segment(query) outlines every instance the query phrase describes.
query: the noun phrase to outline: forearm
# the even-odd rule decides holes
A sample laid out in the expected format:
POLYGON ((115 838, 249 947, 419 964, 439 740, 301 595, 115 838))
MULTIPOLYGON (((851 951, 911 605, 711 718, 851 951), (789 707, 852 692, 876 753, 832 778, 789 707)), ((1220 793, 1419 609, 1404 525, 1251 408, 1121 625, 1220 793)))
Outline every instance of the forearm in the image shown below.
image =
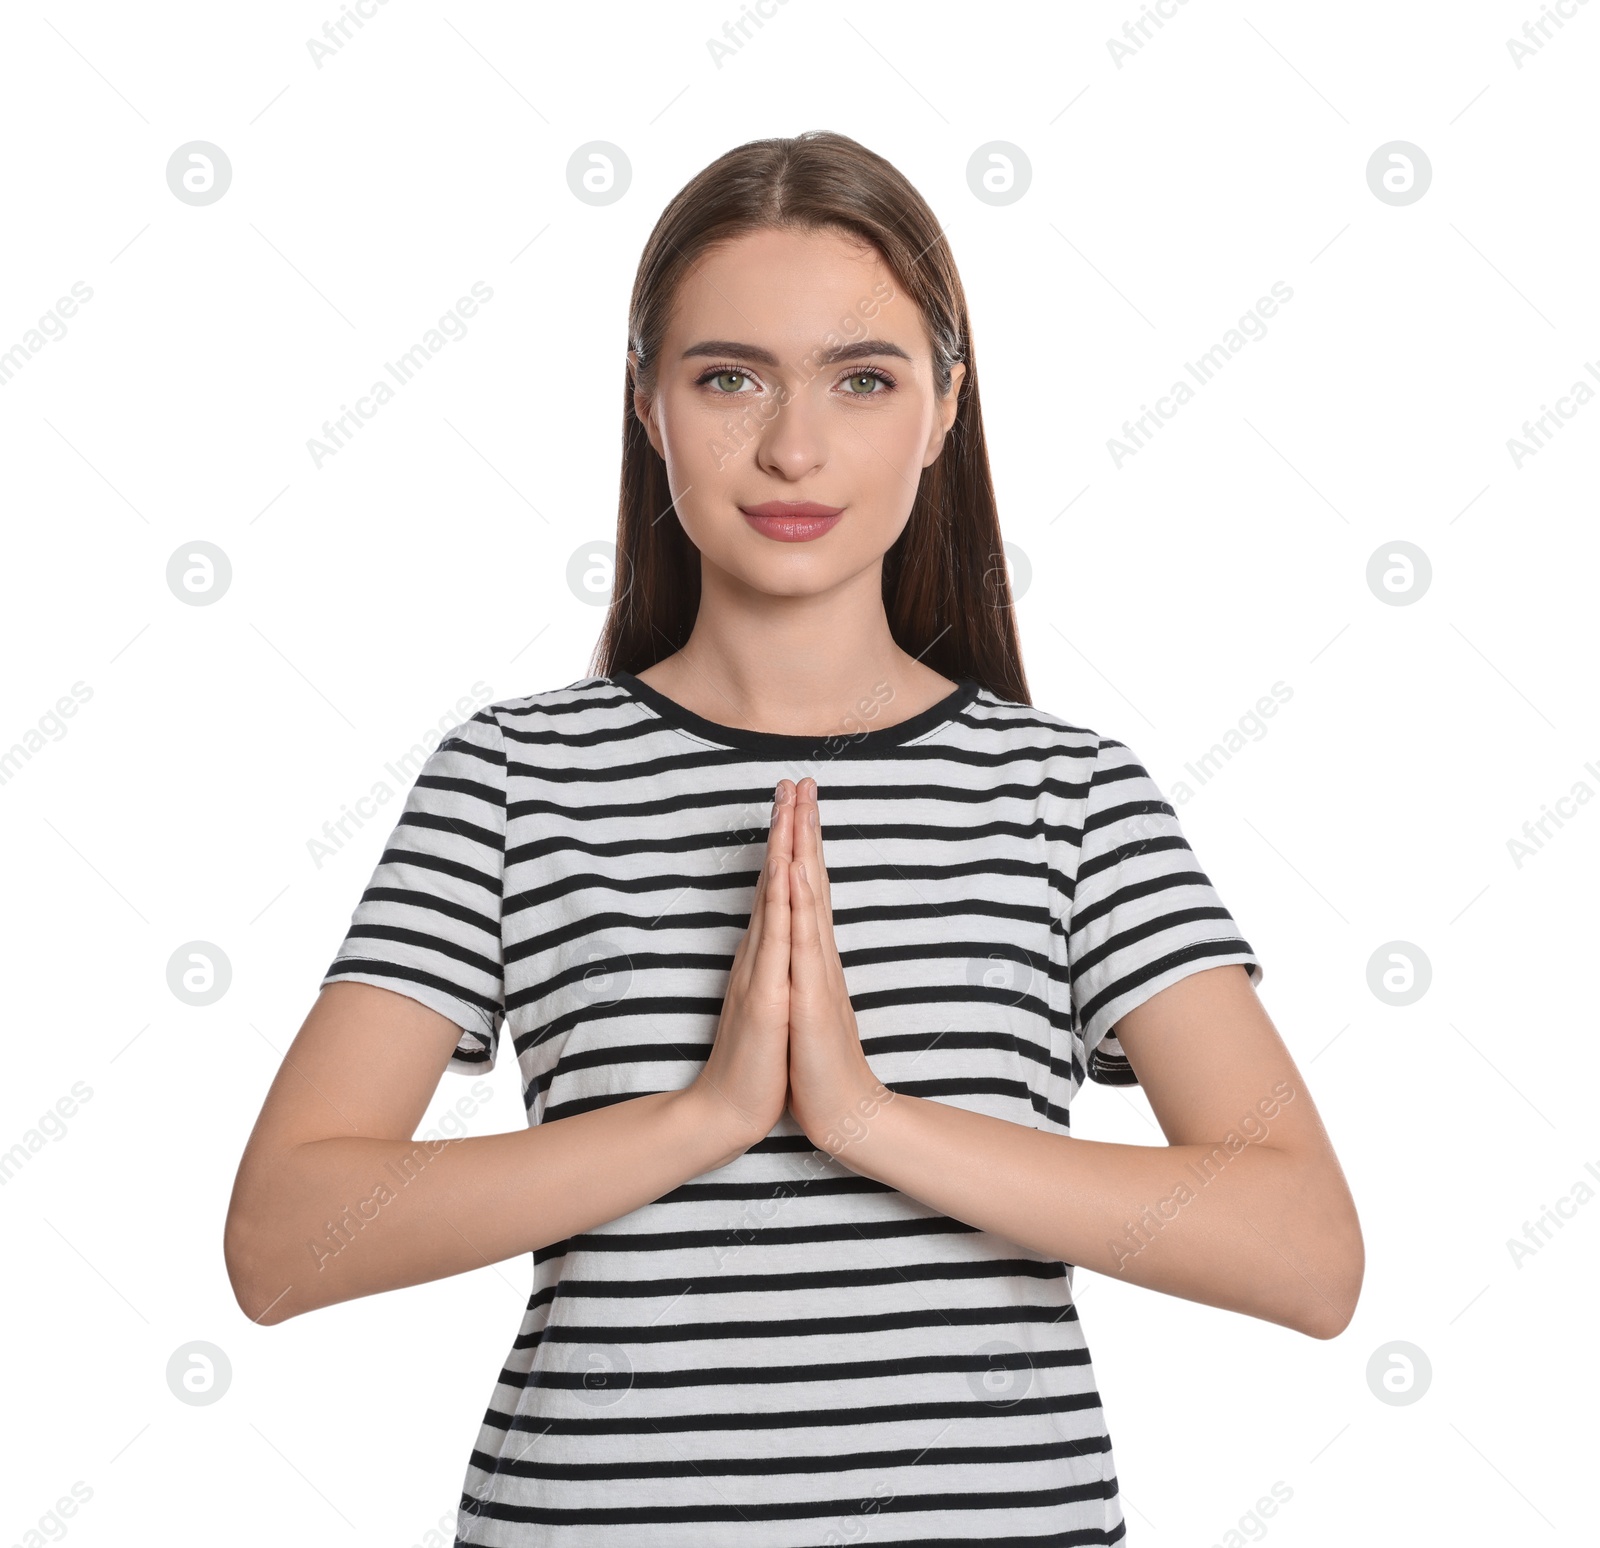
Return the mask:
POLYGON ((732 1159, 741 1148, 693 1089, 646 1095, 521 1131, 441 1141, 336 1136, 296 1145, 251 1177, 230 1210, 226 1241, 229 1271, 241 1306, 254 1320, 268 1324, 351 1298, 437 1279, 530 1252, 618 1218, 732 1159))
POLYGON ((853 1171, 879 1180, 950 1216, 1055 1258, 1156 1290, 1268 1320, 1319 1337, 1331 1337, 1347 1324, 1358 1293, 1363 1263, 1359 1226, 1338 1170, 1306 1163, 1297 1155, 1258 1140, 1230 1149, 1210 1145, 1134 1146, 1056 1134, 879 1087, 886 1099, 834 1125, 822 1146, 853 1171))

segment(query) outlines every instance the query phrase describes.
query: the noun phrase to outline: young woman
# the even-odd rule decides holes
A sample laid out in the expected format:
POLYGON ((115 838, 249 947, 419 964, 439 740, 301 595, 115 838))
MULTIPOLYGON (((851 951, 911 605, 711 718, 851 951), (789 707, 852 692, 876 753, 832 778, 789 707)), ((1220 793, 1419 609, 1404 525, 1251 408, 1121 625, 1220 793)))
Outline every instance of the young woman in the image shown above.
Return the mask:
POLYGON ((1364 1264, 1355 1208, 1304 1081, 1254 992, 1263 971, 1131 748, 1031 705, 1019 659, 963 290, 936 218, 896 169, 848 138, 819 133, 740 146, 676 195, 649 238, 632 295, 616 584, 592 676, 491 704, 454 728, 428 760, 248 1142, 226 1227, 227 1264, 242 1310, 261 1323, 532 1253, 534 1290, 485 1414, 460 1503, 458 1544, 727 1548, 855 1543, 1107 1543, 1125 1537, 1109 1435, 1072 1291, 1073 1265, 1328 1339, 1352 1317, 1364 1264), (483 1073, 505 1038, 517 1062, 530 1122, 526 1132, 424 1142, 412 1139, 443 1069, 483 1073), (1143 1086, 1169 1143, 1137 1147, 1070 1137, 1069 1106, 1086 1079, 1143 1086))

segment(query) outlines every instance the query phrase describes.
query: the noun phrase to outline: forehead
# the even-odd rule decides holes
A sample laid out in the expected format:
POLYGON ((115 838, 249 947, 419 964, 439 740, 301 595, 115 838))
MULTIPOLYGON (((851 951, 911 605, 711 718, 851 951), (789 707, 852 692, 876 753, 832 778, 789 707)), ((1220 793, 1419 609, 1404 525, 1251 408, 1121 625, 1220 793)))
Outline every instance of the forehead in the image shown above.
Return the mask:
POLYGON ((764 229, 721 242, 701 254, 680 282, 668 331, 666 354, 678 354, 693 338, 714 337, 770 346, 781 353, 811 349, 829 333, 861 335, 869 318, 871 333, 914 350, 923 345, 920 314, 878 251, 850 234, 834 230, 764 229))

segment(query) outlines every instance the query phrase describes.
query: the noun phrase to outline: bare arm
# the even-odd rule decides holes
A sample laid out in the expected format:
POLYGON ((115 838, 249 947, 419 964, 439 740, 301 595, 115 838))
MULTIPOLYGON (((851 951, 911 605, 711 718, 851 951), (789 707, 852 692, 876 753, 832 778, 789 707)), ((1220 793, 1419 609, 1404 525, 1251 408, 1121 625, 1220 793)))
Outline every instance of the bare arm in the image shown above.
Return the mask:
POLYGON ((411 1139, 461 1033, 447 1018, 403 995, 354 981, 323 988, 273 1082, 239 1168, 224 1230, 224 1257, 237 1300, 246 1315, 265 1325, 348 1299, 448 1276, 531 1251, 622 1216, 740 1154, 756 1136, 734 1125, 728 1107, 697 1082, 681 1091, 648 1094, 519 1132, 428 1142, 411 1139))
POLYGON ((610 1222, 729 1162, 769 1132, 784 1112, 787 1078, 789 919, 786 888, 773 887, 792 821, 792 802, 773 822, 748 925, 735 950, 717 1028, 702 1071, 684 1089, 643 1095, 516 1132, 433 1142, 412 1139, 461 1033, 453 1021, 401 993, 347 980, 323 987, 273 1083, 239 1166, 224 1233, 224 1255, 236 1299, 248 1317, 265 1325, 351 1298, 437 1279, 528 1252, 610 1222))
POLYGON ((914 1196, 944 1213, 1053 1257, 1159 1291, 1261 1318, 1319 1338, 1336 1337, 1352 1317, 1364 1273, 1364 1251, 1356 1207, 1306 1085, 1241 966, 1231 964, 1200 971, 1164 988, 1118 1022, 1115 1029, 1170 1143, 1165 1146, 1133 1146, 1056 1134, 914 1096, 864 1088, 854 1122, 837 1124, 826 1145, 844 1165, 914 1196))

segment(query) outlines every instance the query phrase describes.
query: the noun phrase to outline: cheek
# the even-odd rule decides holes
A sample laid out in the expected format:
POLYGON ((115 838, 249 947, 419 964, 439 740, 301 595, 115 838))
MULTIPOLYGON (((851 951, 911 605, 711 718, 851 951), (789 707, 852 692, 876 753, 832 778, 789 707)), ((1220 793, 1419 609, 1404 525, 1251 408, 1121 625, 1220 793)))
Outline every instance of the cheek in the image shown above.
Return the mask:
POLYGON ((753 451, 775 410, 770 399, 759 403, 754 395, 730 394, 725 397, 701 396, 697 391, 663 398, 659 418, 665 459, 675 488, 700 487, 713 490, 747 473, 753 451))
POLYGON ((707 462, 709 434, 716 423, 692 397, 670 394, 658 401, 658 419, 665 458, 670 466, 687 468, 707 462))
POLYGON ((891 412, 856 414, 834 439, 834 454, 839 464, 848 467, 861 486, 884 489, 918 479, 927 443, 927 419, 920 404, 896 404, 891 412))

